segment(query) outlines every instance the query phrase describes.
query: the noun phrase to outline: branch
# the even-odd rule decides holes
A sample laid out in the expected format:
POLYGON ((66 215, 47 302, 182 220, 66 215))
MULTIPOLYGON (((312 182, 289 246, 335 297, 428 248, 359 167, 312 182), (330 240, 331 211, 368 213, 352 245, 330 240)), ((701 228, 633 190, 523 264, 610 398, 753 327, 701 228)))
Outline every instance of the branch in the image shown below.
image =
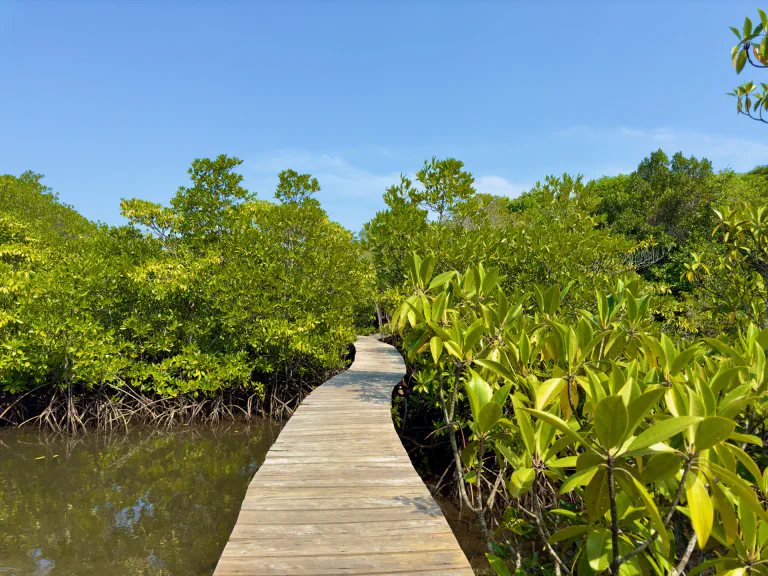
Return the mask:
POLYGON ((618 576, 621 563, 619 544, 619 520, 617 511, 615 485, 614 480, 614 461, 612 456, 608 456, 608 479, 610 503, 611 526, 612 548, 611 572, 614 576, 618 576))
POLYGON ((573 576, 573 574, 551 545, 548 540, 550 536, 545 526, 543 525, 541 517, 541 510, 539 506, 538 497, 536 491, 536 482, 535 482, 531 493, 534 506, 534 512, 532 515, 534 520, 540 537, 543 541, 546 548, 549 553, 560 567, 564 570, 567 576, 573 576))
POLYGON ((506 465, 500 469, 495 482, 486 502, 486 509, 492 509, 494 499, 497 492, 502 482, 503 478, 503 474, 506 469, 506 465))
POLYGON ((745 115, 753 120, 768 124, 768 120, 762 118, 762 108, 761 106, 760 112, 760 116, 756 117, 751 114, 749 110, 745 111, 743 110, 738 113, 745 115))
MULTIPOLYGON (((664 526, 668 525, 684 491, 686 477, 692 465, 692 459, 689 459, 683 471, 680 483, 676 493, 667 513, 661 522, 664 526)), ((653 531, 655 532, 637 548, 619 560, 619 565, 623 564, 649 547, 661 534, 657 531, 653 531)), ((624 471, 620 469, 618 471, 624 471)))
POLYGON ((448 428, 447 432, 454 457, 456 482, 457 482, 460 496, 462 501, 471 511, 477 515, 480 513, 472 503, 467 494, 462 475, 462 465, 461 458, 456 441, 452 417, 445 402, 442 375, 439 371, 439 395, 446 422, 448 428))
POLYGON ((749 48, 751 47, 751 42, 747 42, 744 46, 744 51, 746 55, 748 61, 753 67, 758 68, 768 68, 768 65, 760 64, 756 64, 754 63, 750 54, 749 48))
POLYGON ((670 573, 670 576, 678 576, 683 573, 683 571, 687 564, 694 549, 697 542, 697 535, 694 533, 690 539, 687 547, 684 553, 679 562, 675 567, 670 573))

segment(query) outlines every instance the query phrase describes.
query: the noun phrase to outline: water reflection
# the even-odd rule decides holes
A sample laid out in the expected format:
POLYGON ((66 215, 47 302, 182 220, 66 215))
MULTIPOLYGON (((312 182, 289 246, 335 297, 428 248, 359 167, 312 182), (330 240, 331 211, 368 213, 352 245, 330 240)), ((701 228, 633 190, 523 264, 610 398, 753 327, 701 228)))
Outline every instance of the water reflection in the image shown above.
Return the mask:
POLYGON ((247 485, 279 432, 277 427, 269 421, 212 428, 191 428, 170 432, 143 430, 111 436, 93 434, 77 438, 53 437, 34 430, 0 429, 0 575, 28 576, 198 575, 211 574, 234 525, 247 485))

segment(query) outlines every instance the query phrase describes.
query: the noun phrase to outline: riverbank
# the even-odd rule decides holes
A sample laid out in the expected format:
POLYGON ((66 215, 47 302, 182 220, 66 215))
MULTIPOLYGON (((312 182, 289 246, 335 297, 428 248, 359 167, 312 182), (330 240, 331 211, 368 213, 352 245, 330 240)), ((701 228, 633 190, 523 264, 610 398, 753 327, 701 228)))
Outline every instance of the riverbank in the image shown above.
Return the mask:
POLYGON ((342 368, 319 371, 314 379, 296 378, 257 378, 252 375, 250 384, 208 393, 197 392, 167 396, 147 392, 141 388, 125 383, 118 386, 105 384, 73 384, 63 388, 54 383, 41 386, 29 391, 12 393, 0 392, 0 427, 31 425, 57 432, 77 433, 95 430, 102 432, 127 431, 130 427, 141 426, 168 429, 176 426, 217 425, 240 418, 269 417, 279 420, 290 416, 303 399, 316 387, 347 368, 354 359, 354 344, 348 344, 336 363, 342 368))

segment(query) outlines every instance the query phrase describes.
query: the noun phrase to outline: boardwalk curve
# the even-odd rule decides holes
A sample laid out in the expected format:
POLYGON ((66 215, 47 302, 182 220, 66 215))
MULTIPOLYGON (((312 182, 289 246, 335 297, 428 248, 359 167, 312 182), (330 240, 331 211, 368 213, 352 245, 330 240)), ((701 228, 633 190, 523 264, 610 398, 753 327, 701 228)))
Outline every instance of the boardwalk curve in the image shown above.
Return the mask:
POLYGON ((278 575, 399 574, 472 576, 472 570, 441 511, 415 470, 395 431, 390 414, 392 389, 406 371, 401 355, 393 348, 371 337, 357 339, 355 360, 348 370, 323 384, 309 395, 283 429, 250 484, 236 524, 213 576, 246 575, 278 575))

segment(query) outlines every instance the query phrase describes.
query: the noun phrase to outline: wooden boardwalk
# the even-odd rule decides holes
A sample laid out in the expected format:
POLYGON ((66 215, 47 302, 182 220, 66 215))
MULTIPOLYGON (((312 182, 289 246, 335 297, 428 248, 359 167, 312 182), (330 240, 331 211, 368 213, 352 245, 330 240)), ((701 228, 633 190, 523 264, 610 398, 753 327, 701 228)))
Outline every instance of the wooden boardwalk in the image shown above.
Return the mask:
POLYGON ((323 384, 308 396, 284 428, 250 484, 236 524, 213 576, 246 575, 275 575, 402 574, 469 576, 473 573, 444 516, 415 470, 393 427, 390 410, 392 389, 405 373, 404 361, 395 349, 371 337, 360 337, 356 343, 356 358, 350 369, 323 384))

